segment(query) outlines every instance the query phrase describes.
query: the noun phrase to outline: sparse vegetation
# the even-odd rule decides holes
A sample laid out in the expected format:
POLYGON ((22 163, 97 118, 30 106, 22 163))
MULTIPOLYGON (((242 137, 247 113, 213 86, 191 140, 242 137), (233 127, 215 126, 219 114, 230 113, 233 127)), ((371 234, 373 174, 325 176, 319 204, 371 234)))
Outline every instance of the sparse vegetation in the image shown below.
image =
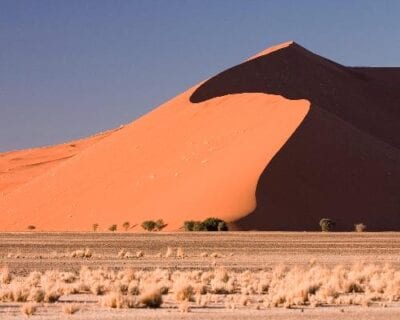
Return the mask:
POLYGON ((226 222, 225 221, 221 221, 218 223, 217 230, 220 231, 228 231, 228 226, 226 222))
POLYGON ((160 231, 166 227, 167 226, 162 219, 160 219, 156 221, 156 225, 155 229, 158 231, 160 231))
POLYGON ((71 258, 91 258, 92 256, 92 251, 88 248, 84 249, 82 249, 76 250, 71 252, 70 255, 71 258))
POLYGON ((321 231, 326 232, 332 231, 335 225, 335 222, 328 218, 322 218, 319 223, 321 230, 321 231))
POLYGON ((33 225, 28 225, 27 229, 31 231, 35 230, 37 228, 33 225))
POLYGON ((184 222, 183 229, 186 231, 204 231, 205 229, 205 228, 202 222, 200 221, 189 220, 184 222))
POLYGON ((363 232, 365 231, 367 227, 366 225, 362 223, 359 223, 354 225, 356 233, 357 232, 363 232))
POLYGON ((67 305, 63 305, 62 308, 63 313, 70 314, 74 314, 80 310, 80 309, 79 305, 75 304, 65 304, 67 305))
POLYGON ((144 230, 151 231, 160 231, 163 229, 167 226, 162 219, 160 219, 156 221, 150 220, 144 221, 141 225, 144 230))
POLYGON ((123 223, 122 226, 125 231, 128 231, 130 227, 130 222, 127 221, 123 223))
POLYGON ((95 232, 98 230, 99 224, 95 223, 92 225, 92 229, 94 233, 95 232))
POLYGON ((210 217, 201 222, 201 221, 190 220, 184 222, 183 229, 186 231, 228 231, 228 226, 226 222, 218 218, 216 218, 210 217))
MULTIPOLYGON (((340 265, 329 267, 314 264, 302 267, 298 266, 289 267, 277 266, 271 270, 263 270, 255 272, 245 271, 230 271, 221 267, 210 270, 202 271, 157 269, 153 270, 133 270, 91 269, 84 267, 77 273, 55 271, 33 272, 23 278, 8 276, 0 291, 0 302, 24 302, 21 309, 24 314, 31 315, 35 313, 37 302, 55 303, 62 296, 74 294, 88 294, 103 295, 98 302, 103 306, 111 308, 135 308, 140 307, 159 308, 163 302, 163 294, 171 294, 180 312, 187 312, 191 309, 189 302, 195 302, 200 307, 212 304, 219 300, 229 309, 250 306, 259 301, 258 308, 287 308, 303 306, 316 307, 326 305, 368 305, 384 306, 392 302, 400 302, 400 269, 390 266, 358 263, 347 267, 340 265), (215 295, 219 296, 216 300, 215 295)), ((67 304, 61 307, 65 314, 73 314, 80 310, 79 305, 67 304)))
POLYGON ((37 308, 36 304, 32 303, 26 303, 21 307, 21 311, 24 315, 29 316, 34 315, 37 309, 37 308))
POLYGON ((157 225, 155 221, 151 220, 146 220, 148 221, 144 221, 141 225, 141 227, 145 230, 150 231, 154 231, 156 227, 156 225, 157 225))
POLYGON ((158 308, 162 305, 163 301, 162 296, 161 289, 155 286, 151 286, 147 288, 140 294, 139 298, 139 302, 147 307, 152 308, 158 308))
POLYGON ((108 230, 112 232, 115 232, 117 229, 117 225, 115 224, 113 224, 109 226, 108 230))
MULTIPOLYGON (((20 309, 25 303, 40 306, 40 316, 45 315, 51 310, 71 315, 82 310, 81 318, 89 310, 99 305, 108 308, 155 308, 160 307, 171 312, 189 312, 191 308, 196 313, 204 307, 221 309, 225 306, 228 310, 261 309, 267 312, 269 308, 295 308, 299 310, 326 306, 346 309, 348 305, 373 306, 375 311, 380 306, 397 307, 400 302, 400 270, 397 260, 388 260, 386 255, 383 261, 395 261, 393 265, 381 263, 373 264, 353 263, 356 259, 342 260, 342 253, 339 248, 340 260, 329 260, 320 258, 314 251, 299 263, 292 262, 279 266, 274 255, 275 262, 262 265, 246 267, 247 251, 236 248, 236 241, 232 242, 233 246, 215 247, 221 239, 237 235, 199 235, 202 246, 186 243, 187 239, 194 239, 195 235, 179 235, 183 240, 176 241, 172 236, 153 237, 149 235, 138 235, 138 238, 162 238, 173 239, 170 247, 139 244, 135 242, 121 250, 121 241, 119 237, 109 266, 92 269, 85 267, 67 272, 52 270, 25 274, 16 269, 14 264, 8 268, 0 268, 0 307, 10 304, 17 305, 20 309), (166 269, 148 268, 149 260, 159 265, 166 265, 166 269), (133 269, 119 269, 123 264, 132 265, 133 269), (215 238, 211 246, 204 240, 211 237, 215 238), (134 260, 115 261, 119 249, 118 257, 134 260), (99 303, 82 304, 85 300, 99 303), (58 302, 55 306, 47 308, 49 304, 58 302), (240 261, 240 252, 245 252, 240 261), (235 256, 229 263, 234 250, 235 256), (245 268, 231 268, 240 265, 245 268), (154 261, 155 254, 160 257, 154 261), (87 299, 81 295, 90 295, 87 299)), ((89 263, 83 259, 91 250, 79 249, 61 254, 53 251, 49 257, 62 257, 61 264, 68 260, 75 266, 89 263), (73 255, 75 260, 69 259, 73 255)), ((29 256, 29 251, 24 250, 21 259, 16 264, 23 263, 24 258, 29 256)), ((354 234, 345 234, 345 241, 347 247, 349 237, 360 238, 354 234)), ((91 265, 106 260, 105 255, 99 260, 92 261, 91 265)), ((318 238, 326 244, 326 235, 322 235, 318 238)), ((135 313, 126 311, 126 316, 134 316, 135 313)), ((95 255, 100 258, 101 248, 95 255)), ((92 239, 97 239, 99 235, 91 235, 92 239)), ((296 235, 297 239, 304 239, 302 235, 296 235)), ((128 239, 132 238, 127 235, 120 235, 128 239)), ((109 312, 103 308, 98 312, 109 312)), ((314 240, 310 246, 315 249, 314 240)), ((277 239, 275 235, 267 239, 277 239)), ((365 238, 374 236, 368 233, 365 238)), ((393 235, 388 235, 393 242, 393 235)), ((109 235, 107 239, 116 238, 109 235)), ((273 245, 274 241, 267 240, 273 245)), ((353 246, 351 252, 355 251, 353 246)))

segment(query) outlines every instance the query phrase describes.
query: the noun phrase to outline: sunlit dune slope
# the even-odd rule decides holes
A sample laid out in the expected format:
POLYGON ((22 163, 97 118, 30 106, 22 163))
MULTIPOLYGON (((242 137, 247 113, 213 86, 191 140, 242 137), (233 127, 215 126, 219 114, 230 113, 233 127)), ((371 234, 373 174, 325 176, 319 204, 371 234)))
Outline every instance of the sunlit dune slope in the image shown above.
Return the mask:
POLYGON ((74 156, 89 146, 101 140, 115 130, 111 130, 84 139, 73 141, 63 144, 52 146, 0 153, 0 194, 5 194, 10 192, 16 188, 45 172, 49 169, 74 156))
POLYGON ((40 229, 53 230, 90 230, 92 223, 99 223, 102 228, 114 223, 120 224, 127 220, 133 224, 148 219, 162 218, 168 225, 168 229, 178 229, 185 219, 201 219, 212 214, 231 221, 241 217, 255 208, 255 193, 258 177, 268 162, 291 135, 308 111, 309 103, 305 100, 291 101, 275 95, 257 94, 238 94, 214 99, 198 104, 189 103, 190 91, 181 95, 87 149, 81 152, 4 197, 0 203, 1 225, 7 230, 25 229, 30 223, 40 229))

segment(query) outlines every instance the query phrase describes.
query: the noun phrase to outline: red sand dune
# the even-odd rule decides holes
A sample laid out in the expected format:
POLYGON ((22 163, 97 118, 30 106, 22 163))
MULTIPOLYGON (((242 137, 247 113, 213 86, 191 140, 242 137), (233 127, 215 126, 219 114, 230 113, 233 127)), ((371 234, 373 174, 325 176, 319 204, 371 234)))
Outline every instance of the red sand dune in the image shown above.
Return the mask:
POLYGON ((239 65, 229 69, 178 96, 120 130, 85 140, 74 152, 66 145, 0 154, 0 230, 23 230, 31 224, 42 230, 90 230, 92 223, 98 223, 103 230, 112 224, 139 223, 146 219, 162 219, 168 224, 167 229, 176 231, 186 219, 201 219, 214 215, 230 222, 238 229, 281 230, 316 230, 320 217, 329 217, 337 221, 337 230, 350 230, 354 223, 364 222, 370 230, 400 230, 400 68, 359 68, 345 67, 314 54, 291 41, 266 50, 239 65), (38 162, 45 164, 35 167, 38 162))

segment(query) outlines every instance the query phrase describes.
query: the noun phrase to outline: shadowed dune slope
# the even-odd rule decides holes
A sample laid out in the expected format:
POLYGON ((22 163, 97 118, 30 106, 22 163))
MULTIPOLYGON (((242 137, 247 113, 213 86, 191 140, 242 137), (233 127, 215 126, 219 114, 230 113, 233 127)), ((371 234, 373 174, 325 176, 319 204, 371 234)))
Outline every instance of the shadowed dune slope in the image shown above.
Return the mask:
POLYGON ((283 50, 278 50, 251 60, 221 73, 201 85, 190 98, 195 103, 216 97, 241 92, 261 92, 281 95, 289 99, 308 99, 311 103, 310 111, 295 133, 269 163, 262 174, 258 183, 256 194, 257 208, 236 223, 242 229, 292 230, 315 230, 321 217, 330 217, 336 221, 338 230, 350 230, 354 223, 365 222, 370 230, 399 230, 400 224, 400 68, 356 68, 346 67, 320 57, 293 43, 283 50))
POLYGON ((167 102, 141 118, 61 161, 53 161, 54 165, 36 175, 24 177, 23 183, 0 194, 0 229, 5 230, 22 230, 32 223, 40 230, 90 230, 92 223, 99 223, 102 230, 115 223, 121 225, 125 220, 135 224, 148 219, 164 219, 169 230, 177 230, 184 220, 217 216, 233 223, 238 229, 281 230, 315 230, 321 217, 329 217, 335 220, 339 230, 350 230, 354 223, 365 222, 370 230, 400 229, 400 70, 395 68, 351 68, 340 65, 312 53, 292 41, 267 49, 241 64, 223 72, 167 102))

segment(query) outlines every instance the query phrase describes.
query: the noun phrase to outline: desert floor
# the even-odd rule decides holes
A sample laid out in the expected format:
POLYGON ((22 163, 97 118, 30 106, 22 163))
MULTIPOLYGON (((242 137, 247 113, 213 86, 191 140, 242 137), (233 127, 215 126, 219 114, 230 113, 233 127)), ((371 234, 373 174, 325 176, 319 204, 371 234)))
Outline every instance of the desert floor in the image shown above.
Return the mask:
MULTIPOLYGON (((78 272, 83 265, 92 268, 108 267, 117 270, 127 268, 150 270, 157 268, 180 270, 210 270, 217 267, 224 267, 228 270, 240 272, 247 270, 253 271, 270 270, 278 265, 293 266, 307 266, 311 263, 331 267, 339 265, 349 266, 361 262, 376 264, 390 264, 396 268, 400 268, 400 233, 345 233, 237 232, 215 233, 131 233, 127 232, 107 233, 0 233, 0 267, 7 266, 11 272, 19 276, 26 276, 32 271, 60 270, 78 272), (185 258, 169 257, 162 257, 168 248, 182 248, 185 254, 185 258), (71 258, 72 251, 88 248, 93 252, 92 258, 71 258), (145 256, 138 258, 118 258, 118 252, 122 249, 134 253, 142 251, 145 256), (207 257, 200 256, 205 252, 207 257)), ((239 306, 233 310, 226 308, 223 302, 216 302, 206 308, 193 305, 189 313, 180 313, 170 300, 174 299, 167 294, 161 309, 112 309, 98 305, 99 298, 95 295, 81 294, 61 296, 57 303, 39 305, 36 314, 30 317, 37 319, 54 319, 70 317, 76 319, 182 319, 190 318, 201 319, 386 319, 400 319, 400 303, 393 302, 386 305, 356 306, 297 307, 289 309, 281 308, 263 308, 257 309, 250 306, 239 306), (71 316, 62 312, 62 306, 67 303, 79 304, 79 311, 71 316)), ((0 302, 0 319, 23 319, 27 317, 20 312, 22 303, 10 302, 0 302)))

